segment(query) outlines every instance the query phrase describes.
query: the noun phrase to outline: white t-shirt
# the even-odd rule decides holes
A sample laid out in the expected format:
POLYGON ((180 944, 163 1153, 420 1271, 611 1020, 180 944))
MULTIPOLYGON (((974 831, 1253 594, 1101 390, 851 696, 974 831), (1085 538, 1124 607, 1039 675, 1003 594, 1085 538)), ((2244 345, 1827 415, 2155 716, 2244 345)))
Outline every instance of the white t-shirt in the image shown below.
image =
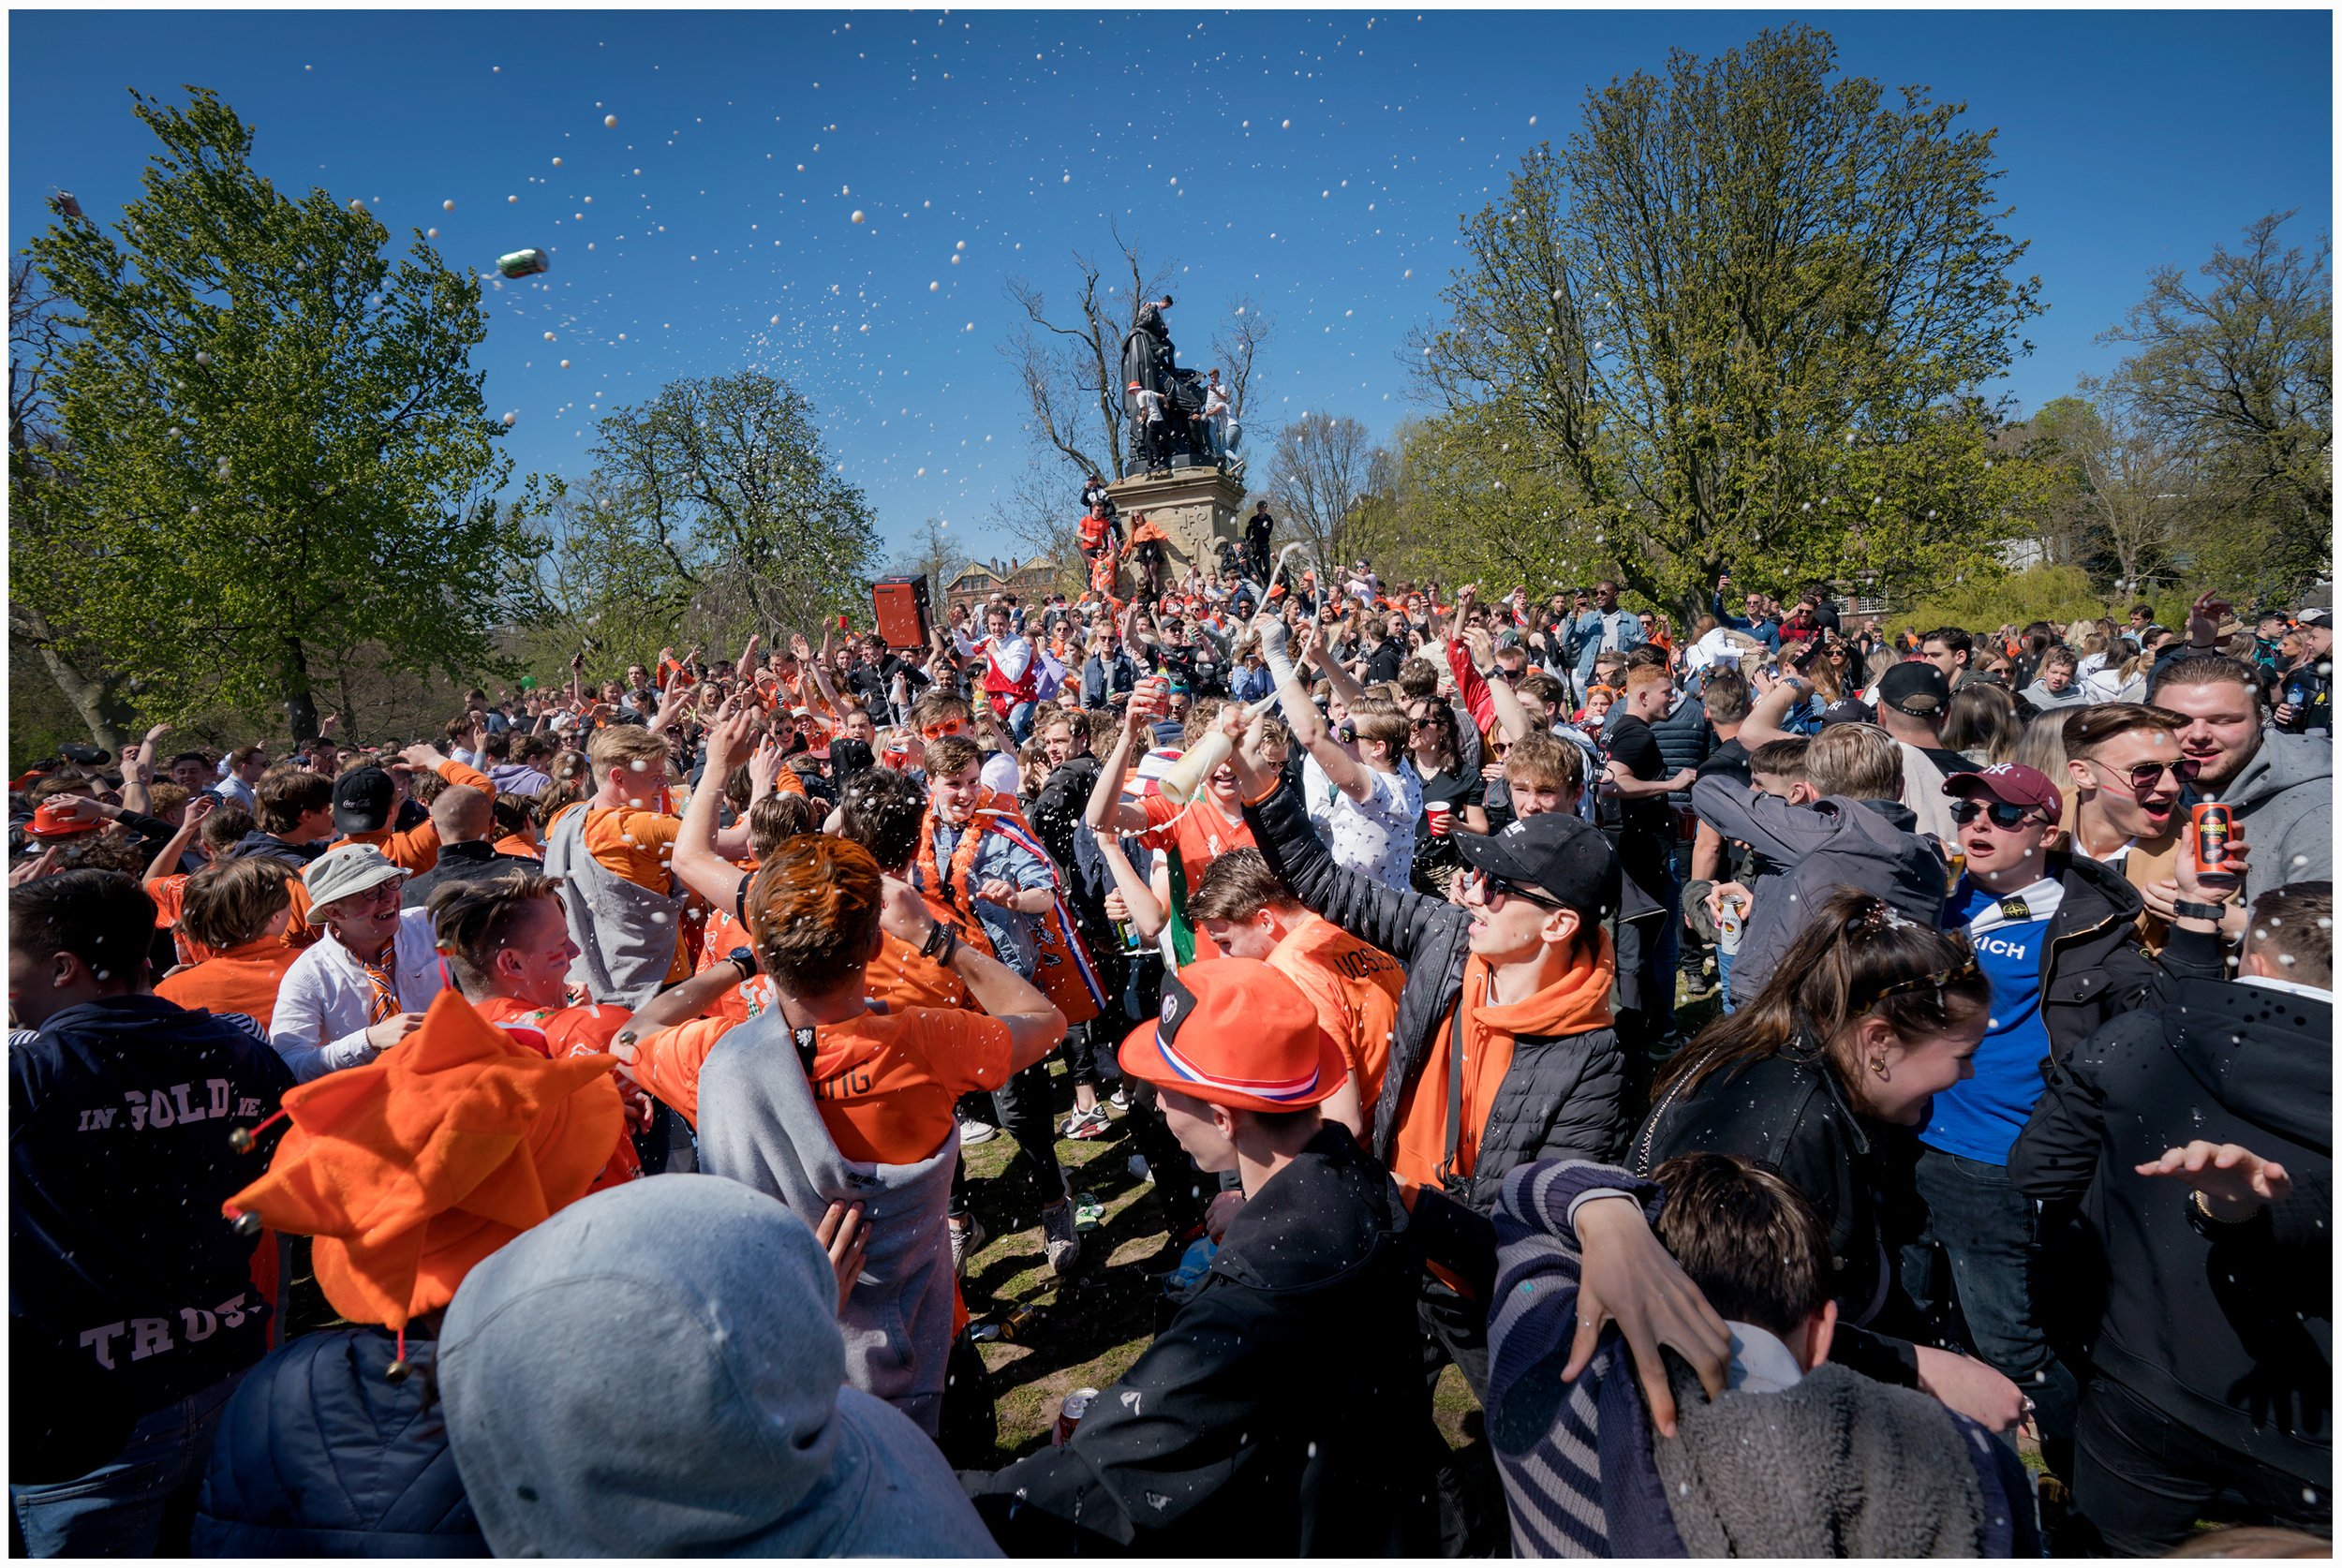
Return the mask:
POLYGON ((1399 891, 1412 891, 1411 874, 1416 821, 1423 811, 1420 783, 1411 773, 1386 774, 1369 771, 1373 788, 1367 802, 1355 801, 1334 785, 1313 757, 1304 759, 1304 788, 1307 808, 1337 865, 1399 891))
POLYGON ((1021 777, 1017 762, 1013 755, 1005 751, 994 751, 986 754, 980 769, 980 780, 987 789, 1012 796, 1018 795, 1021 785, 1021 777))

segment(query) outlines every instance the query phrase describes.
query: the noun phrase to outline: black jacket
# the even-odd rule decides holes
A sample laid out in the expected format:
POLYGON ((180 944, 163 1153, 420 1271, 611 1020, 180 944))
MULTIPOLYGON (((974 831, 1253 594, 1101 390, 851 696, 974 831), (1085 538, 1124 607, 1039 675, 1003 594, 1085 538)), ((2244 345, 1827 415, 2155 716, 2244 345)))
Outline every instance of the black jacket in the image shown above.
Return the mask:
POLYGON ((207 1557, 485 1557, 491 1555, 457 1472, 432 1379, 435 1344, 409 1332, 406 1352, 414 1374, 394 1384, 384 1376, 397 1353, 393 1338, 381 1328, 360 1327, 304 1335, 271 1354, 246 1376, 224 1408, 200 1493, 192 1538, 193 1555, 207 1557))
POLYGON ((248 1367, 264 1353, 268 1311, 249 1276, 255 1243, 236 1236, 221 1210, 227 1199, 266 1171, 275 1130, 247 1155, 231 1152, 229 1136, 274 1114, 292 1080, 282 1058, 255 1030, 146 995, 126 995, 67 1009, 10 1045, 10 1254, 12 1482, 78 1477, 117 1453, 134 1420, 248 1367))
POLYGON ((1404 1237, 1409 1221, 1393 1181, 1341 1128, 1329 1125, 1238 1211, 1207 1276, 1123 1378, 1096 1397, 1072 1440, 994 1473, 963 1476, 985 1522, 1010 1555, 1060 1556, 1124 1550, 1155 1557, 1416 1556, 1435 1549, 1434 1519, 1420 1465, 1430 1426, 1416 1307, 1419 1275, 1404 1237))
POLYGON ((1918 1146, 1912 1132, 1859 1115, 1816 1051, 1808 1050, 1756 1059, 1736 1070, 1718 1068, 1688 1092, 1663 1091, 1632 1144, 1626 1168, 1644 1177, 1675 1155, 1708 1150, 1741 1155, 1772 1169, 1811 1201, 1831 1239, 1833 1295, 1842 1314, 1831 1358, 1881 1381, 1913 1385, 1917 1366, 1911 1345, 1889 1334, 1916 1326, 1916 1315, 1901 1293, 1895 1259, 1904 1241, 1917 1238, 1921 1212, 1910 1176, 1918 1146))
MULTIPOLYGON (((1297 790, 1282 784, 1264 803, 1247 808, 1247 820, 1264 857, 1303 904, 1357 938, 1393 955, 1406 970, 1385 1079, 1373 1113, 1372 1147, 1380 1160, 1391 1159, 1402 1102, 1416 1085, 1435 1031, 1446 1024, 1461 996, 1472 915, 1444 899, 1397 891, 1337 865, 1311 826, 1297 790)), ((1613 1030, 1600 1029, 1565 1037, 1519 1036, 1480 1135, 1475 1173, 1451 1194, 1482 1217, 1492 1213, 1505 1175, 1517 1165, 1549 1157, 1613 1161, 1626 1133, 1624 1057, 1613 1030)), ((1417 1204, 1417 1223, 1438 1224, 1417 1204)), ((1493 1232, 1488 1232, 1491 1273, 1493 1232)))
POLYGON ((274 860, 289 865, 297 873, 324 853, 326 846, 320 843, 295 844, 257 829, 248 834, 230 850, 229 859, 261 858, 274 860))
POLYGON ((2080 1262, 2106 1290, 2103 1315, 2090 1355, 2093 1368, 2181 1425, 2323 1490, 2331 1478, 2333 1005, 2248 982, 2182 980, 2163 1008, 2129 1012, 2051 1064, 2047 1090, 2011 1150, 2008 1171, 2017 1190, 2056 1209, 2078 1204, 2094 1257, 2080 1262), (2134 1167, 2196 1139, 2238 1144, 2287 1169, 2292 1194, 2241 1225, 2217 1225, 2194 1215, 2190 1190, 2179 1179, 2138 1176, 2134 1167))
MULTIPOLYGON (((2045 857, 2045 876, 2058 878, 2064 893, 2042 949, 2039 1012, 2054 1055, 2068 1050, 2121 1013, 2153 1003, 2163 983, 2162 974, 2139 944, 2137 922, 2143 906, 2140 895, 2119 872, 2088 858, 2053 851, 2045 857)), ((2180 953, 2168 956, 2170 964, 2187 968, 2195 948, 2183 942, 2180 953)), ((2217 952, 2213 952, 2210 977, 2218 977, 2217 952)))
POLYGON ((498 853, 488 841, 472 841, 440 845, 436 863, 430 869, 409 878, 401 892, 402 908, 423 908, 432 891, 449 883, 477 881, 519 870, 542 875, 542 862, 531 858, 498 853))

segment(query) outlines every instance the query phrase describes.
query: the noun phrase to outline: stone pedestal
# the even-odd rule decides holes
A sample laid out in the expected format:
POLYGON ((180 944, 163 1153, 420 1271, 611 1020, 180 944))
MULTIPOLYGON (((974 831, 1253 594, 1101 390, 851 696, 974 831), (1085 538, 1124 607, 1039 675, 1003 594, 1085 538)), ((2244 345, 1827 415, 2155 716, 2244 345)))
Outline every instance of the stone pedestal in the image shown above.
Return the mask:
MULTIPOLYGON (((1169 539, 1170 566, 1164 573, 1166 584, 1182 576, 1191 561, 1208 572, 1216 568, 1221 540, 1241 542, 1244 484, 1216 467, 1176 468, 1169 478, 1127 477, 1106 486, 1119 515, 1126 540, 1141 515, 1159 525, 1169 539)), ((1129 584, 1133 568, 1125 566, 1122 582, 1129 584)))

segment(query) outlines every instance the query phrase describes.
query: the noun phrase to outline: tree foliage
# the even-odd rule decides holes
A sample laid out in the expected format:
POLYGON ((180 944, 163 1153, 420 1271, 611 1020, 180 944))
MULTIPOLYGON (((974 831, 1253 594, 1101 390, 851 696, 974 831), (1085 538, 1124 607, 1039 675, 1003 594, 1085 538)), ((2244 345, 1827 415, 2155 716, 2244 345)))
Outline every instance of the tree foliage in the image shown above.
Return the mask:
POLYGON ((1266 477, 1267 497, 1289 541, 1297 539, 1308 545, 1321 573, 1342 571, 1365 546, 1365 521, 1360 512, 1370 498, 1379 451, 1363 423, 1346 416, 1310 412, 1277 432, 1266 477))
POLYGON ((725 377, 672 381, 646 404, 615 407, 599 422, 594 471, 564 510, 543 580, 552 633, 571 650, 587 642, 608 655, 646 662, 679 636, 696 636, 711 646, 753 629, 771 643, 793 632, 814 630, 828 616, 864 605, 877 552, 876 522, 862 491, 838 476, 806 398, 784 382, 754 370, 725 377))
POLYGON ((395 265, 384 254, 389 232, 356 203, 346 209, 320 188, 294 200, 251 169, 252 131, 212 92, 193 88, 184 109, 134 94, 134 111, 162 144, 115 231, 69 216, 32 242, 31 259, 60 303, 53 433, 11 441, 11 630, 18 643, 100 659, 113 697, 131 688, 146 717, 176 718, 202 706, 284 703, 297 738, 315 733, 312 655, 377 643, 398 668, 464 673, 496 662, 491 629, 510 616, 526 576, 498 570, 542 548, 527 522, 540 508, 534 481, 511 503, 494 499, 511 475, 467 356, 486 332, 477 280, 445 267, 420 237, 395 265))
POLYGON ((2281 596, 2330 572, 2333 514, 2333 303, 2330 240, 2320 237, 2314 255, 2281 245, 2277 234, 2291 214, 2267 215, 2248 226, 2241 251, 2218 247, 2192 280, 2181 268, 2156 271, 2145 298, 2102 339, 2137 346, 2101 391, 2134 412, 2141 429, 2167 449, 2193 455, 2211 501, 2203 525, 2189 531, 2196 575, 2229 587, 2281 596))
POLYGON ((1678 51, 1662 79, 1639 72, 1589 95, 1579 132, 1525 157, 1504 200, 1463 220, 1464 260, 1445 291, 1449 321, 1420 338, 1420 374, 1456 437, 1478 431, 1495 439, 1470 463, 1507 492, 1479 491, 1491 527, 1519 520, 1521 495, 1549 497, 1561 554, 1587 557, 1651 601, 1692 607, 1726 564, 1769 560, 1795 575, 1874 575, 1880 588, 1936 582, 1987 562, 2021 502, 2019 465, 1989 461, 1998 414, 1977 392, 2027 348, 2019 330, 2039 308, 2037 280, 2010 275, 2027 246, 2002 230, 1990 132, 1958 128, 1962 108, 1839 75, 1828 36, 1801 26, 1771 33, 1706 63, 1678 51))

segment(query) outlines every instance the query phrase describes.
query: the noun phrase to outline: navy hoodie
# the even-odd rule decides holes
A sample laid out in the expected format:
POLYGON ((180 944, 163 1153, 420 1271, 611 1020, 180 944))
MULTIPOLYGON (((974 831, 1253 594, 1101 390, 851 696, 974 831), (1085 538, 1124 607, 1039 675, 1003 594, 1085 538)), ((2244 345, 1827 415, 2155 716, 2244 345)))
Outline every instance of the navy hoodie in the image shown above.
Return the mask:
POLYGON ((10 1147, 12 1427, 11 1482, 80 1476, 117 1453, 135 1420, 255 1363, 265 1351, 269 1310, 249 1278, 255 1242, 236 1236, 221 1210, 226 1200, 266 1171, 274 1131, 248 1154, 232 1152, 229 1136, 274 1116, 291 1079, 283 1060, 246 1020, 230 1021, 143 994, 111 997, 64 1010, 11 1042, 10 1147))

